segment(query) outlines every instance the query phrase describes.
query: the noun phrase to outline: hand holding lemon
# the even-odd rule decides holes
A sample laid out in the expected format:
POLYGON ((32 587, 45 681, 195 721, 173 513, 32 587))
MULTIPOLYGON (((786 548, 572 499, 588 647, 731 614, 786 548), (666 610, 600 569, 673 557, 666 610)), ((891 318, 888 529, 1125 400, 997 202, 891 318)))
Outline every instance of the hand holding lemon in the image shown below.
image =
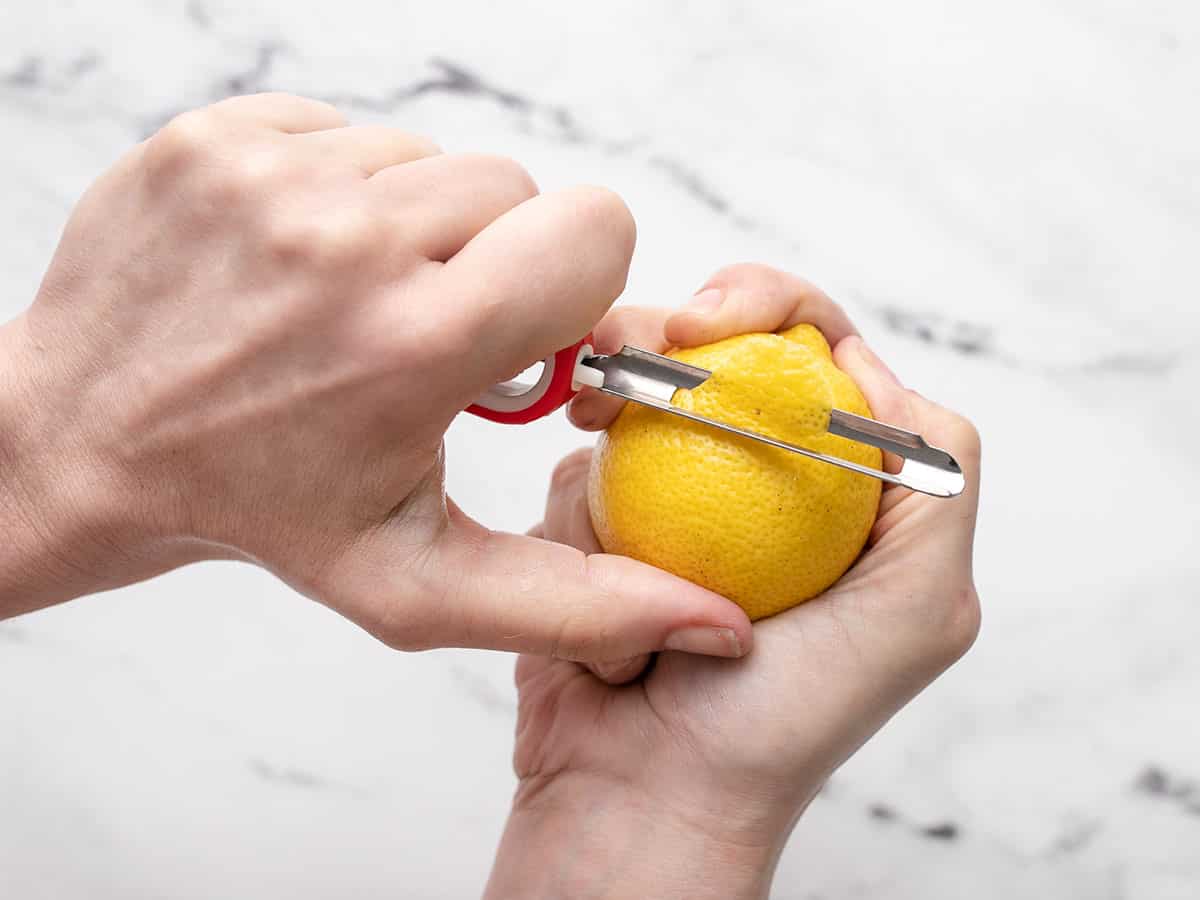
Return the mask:
MULTIPOLYGON (((636 404, 627 404, 599 441, 591 468, 589 500, 593 526, 604 551, 632 557, 690 580, 738 602, 754 621, 818 595, 844 573, 861 551, 875 518, 880 492, 879 481, 828 464, 734 436, 636 404)), ((673 404, 720 421, 877 469, 881 466, 880 450, 826 432, 832 408, 869 417, 870 411, 856 384, 834 364, 828 343, 815 326, 800 323, 778 334, 745 334, 670 354, 683 362, 713 371, 712 377, 695 389, 676 391, 673 404)))
MULTIPOLYGON (((595 333, 599 351, 610 352, 627 342, 653 351, 719 345, 683 353, 744 353, 736 336, 763 334, 805 344, 799 379, 828 380, 840 406, 853 409, 851 388, 821 360, 825 351, 802 323, 812 324, 832 349, 830 363, 851 379, 875 418, 922 434, 960 460, 968 482, 961 496, 946 501, 885 486, 875 508, 875 480, 825 467, 813 476, 862 480, 860 490, 848 482, 809 486, 723 445, 710 447, 705 464, 692 432, 659 433, 611 398, 591 393, 576 398, 569 413, 579 427, 610 430, 596 453, 580 450, 559 464, 540 533, 592 553, 601 549, 592 519, 607 540, 722 582, 757 622, 753 652, 741 660, 716 660, 667 651, 636 685, 614 687, 645 672, 646 656, 589 667, 525 655, 517 666, 520 707, 515 763, 521 782, 489 890, 492 896, 555 894, 611 895, 765 897, 775 862, 799 814, 834 769, 972 644, 980 621, 971 558, 978 498, 979 438, 970 422, 904 388, 866 346, 840 308, 805 281, 762 266, 741 264, 716 273, 693 306, 679 312, 623 308, 609 315, 595 333), (725 497, 701 514, 667 505, 672 493, 694 509, 707 489, 725 497), (515 863, 523 846, 541 845, 543 862, 534 873, 515 863), (604 483, 618 473, 641 480, 634 495, 604 483), (777 613, 827 579, 837 581, 817 596, 777 613), (632 509, 657 509, 659 521, 635 522, 632 509), (865 537, 866 549, 844 574, 836 573, 865 537), (690 533, 703 553, 678 537, 690 533), (755 565, 738 564, 749 553, 755 565)), ((788 356, 794 348, 776 346, 746 355, 745 379, 761 378, 753 354, 788 356)), ((758 429, 812 427, 801 421, 769 421, 758 429)), ((729 407, 753 417, 738 397, 729 407)), ((759 419, 782 415, 759 406, 759 419)), ((721 402, 696 396, 675 402, 721 402)))

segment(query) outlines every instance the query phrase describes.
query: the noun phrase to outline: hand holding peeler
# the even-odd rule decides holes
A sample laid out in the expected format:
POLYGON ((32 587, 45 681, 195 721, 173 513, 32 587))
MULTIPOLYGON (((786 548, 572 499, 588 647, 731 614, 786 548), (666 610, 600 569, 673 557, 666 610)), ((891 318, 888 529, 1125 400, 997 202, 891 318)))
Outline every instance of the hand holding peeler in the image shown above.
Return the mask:
POLYGON ((540 377, 531 385, 514 380, 495 385, 466 411, 489 420, 507 424, 524 424, 548 415, 569 401, 585 386, 717 429, 932 496, 953 497, 962 492, 965 482, 961 467, 947 451, 931 446, 918 434, 834 408, 828 424, 829 433, 876 447, 904 459, 900 472, 891 474, 734 426, 671 405, 675 390, 695 388, 711 377, 712 372, 630 345, 611 355, 595 354, 590 335, 544 360, 540 377))

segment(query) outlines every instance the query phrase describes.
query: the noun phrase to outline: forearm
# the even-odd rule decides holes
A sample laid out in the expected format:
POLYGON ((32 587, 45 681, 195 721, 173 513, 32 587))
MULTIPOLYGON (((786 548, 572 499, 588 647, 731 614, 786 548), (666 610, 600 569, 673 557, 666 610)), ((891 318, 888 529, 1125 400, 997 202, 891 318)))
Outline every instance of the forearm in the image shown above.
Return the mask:
MULTIPOLYGON (((663 808, 651 808, 645 796, 630 796, 618 790, 580 786, 554 785, 535 794, 523 785, 504 833, 486 894, 488 900, 515 898, 585 898, 589 900, 636 897, 751 900, 767 897, 782 841, 763 841, 703 827, 663 808)), ((722 811, 715 808, 711 813, 719 823, 722 811)))

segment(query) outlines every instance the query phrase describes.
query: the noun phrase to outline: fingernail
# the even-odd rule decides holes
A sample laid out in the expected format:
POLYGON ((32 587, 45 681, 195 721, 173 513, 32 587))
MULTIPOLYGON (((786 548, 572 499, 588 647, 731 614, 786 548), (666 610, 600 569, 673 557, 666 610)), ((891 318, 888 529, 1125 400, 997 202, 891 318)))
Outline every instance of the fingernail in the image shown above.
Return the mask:
POLYGON ((877 356, 865 342, 860 339, 860 354, 865 362, 866 362, 880 374, 897 386, 901 386, 901 382, 891 369, 877 356))
POLYGON ((688 301, 687 311, 706 314, 716 310, 720 305, 723 299, 723 292, 718 288, 708 288, 697 293, 688 301))
POLYGON ((736 634, 732 629, 720 627, 692 626, 677 630, 668 636, 664 645, 666 649, 675 650, 702 655, 736 658, 744 654, 736 634))

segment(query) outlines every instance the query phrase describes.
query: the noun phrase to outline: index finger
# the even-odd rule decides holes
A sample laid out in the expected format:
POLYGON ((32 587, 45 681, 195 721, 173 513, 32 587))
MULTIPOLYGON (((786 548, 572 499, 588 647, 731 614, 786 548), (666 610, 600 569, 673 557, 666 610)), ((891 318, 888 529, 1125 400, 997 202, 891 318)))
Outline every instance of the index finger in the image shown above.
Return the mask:
POLYGON ((438 275, 442 294, 448 299, 440 313, 464 351, 457 367, 458 387, 468 401, 487 388, 587 335, 624 290, 635 239, 635 224, 623 202, 613 193, 599 188, 578 188, 533 197, 496 218, 447 261, 438 275))

